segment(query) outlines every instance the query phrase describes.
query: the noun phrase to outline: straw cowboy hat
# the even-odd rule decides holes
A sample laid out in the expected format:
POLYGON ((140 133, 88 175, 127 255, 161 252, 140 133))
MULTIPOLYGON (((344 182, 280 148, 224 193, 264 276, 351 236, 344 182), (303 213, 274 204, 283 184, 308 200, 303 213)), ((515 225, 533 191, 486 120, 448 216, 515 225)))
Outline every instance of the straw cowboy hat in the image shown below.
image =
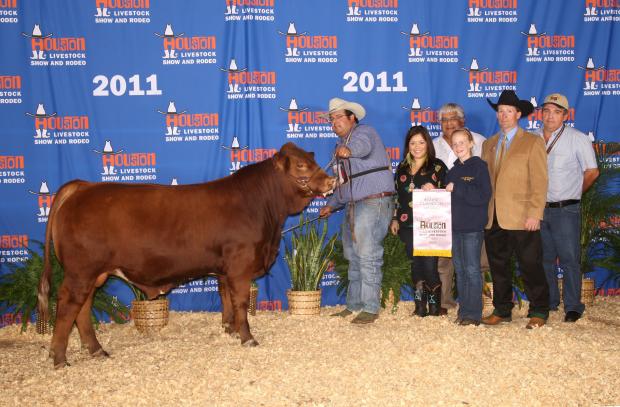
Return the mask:
POLYGON ((339 110, 348 110, 355 114, 356 118, 360 120, 364 118, 366 114, 364 107, 360 104, 353 102, 347 101, 343 99, 337 98, 332 98, 329 102, 328 114, 332 113, 339 110))
POLYGON ((492 108, 497 111, 499 105, 504 105, 513 106, 517 108, 521 113, 523 117, 527 116, 534 111, 534 107, 530 101, 520 100, 516 94, 513 90, 504 90, 500 95, 497 103, 495 104, 489 99, 487 97, 487 101, 492 108))

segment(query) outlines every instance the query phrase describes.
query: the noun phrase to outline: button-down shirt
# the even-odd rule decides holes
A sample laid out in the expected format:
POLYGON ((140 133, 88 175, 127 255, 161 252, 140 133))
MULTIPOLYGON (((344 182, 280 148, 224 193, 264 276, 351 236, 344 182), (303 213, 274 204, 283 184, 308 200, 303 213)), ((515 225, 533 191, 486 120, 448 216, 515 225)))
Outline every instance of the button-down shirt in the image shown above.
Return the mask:
MULTIPOLYGON (((443 133, 438 137, 433 140, 433 144, 435 149, 435 156, 445 163, 448 169, 451 169, 454 165, 454 163, 457 159, 457 157, 450 145, 444 138, 443 133)), ((482 145, 486 139, 486 138, 479 134, 471 131, 474 141, 473 155, 480 157, 482 150, 482 145)))
POLYGON ((496 159, 499 154, 500 149, 501 151, 501 144, 504 137, 506 138, 504 155, 507 152, 513 139, 517 132, 518 128, 518 126, 505 133, 503 133, 500 129, 500 136, 498 140, 496 157, 496 159))
MULTIPOLYGON (((577 199, 581 199, 584 175, 584 171, 597 168, 597 163, 595 153, 591 142, 587 136, 578 130, 568 126, 565 126, 561 136, 553 146, 548 156, 547 162, 549 182, 547 196, 547 202, 557 202, 565 200, 577 199)), ((548 148, 557 137, 563 127, 561 127, 554 132, 546 144, 548 148)), ((543 130, 539 129, 535 133, 543 137, 543 130)))
MULTIPOLYGON (((352 153, 349 159, 350 167, 350 172, 347 176, 353 175, 379 167, 387 167, 387 169, 369 173, 355 178, 337 188, 328 200, 327 205, 333 208, 338 208, 351 201, 357 201, 373 195, 385 192, 394 192, 393 174, 391 170, 391 163, 389 159, 383 142, 374 128, 367 125, 357 125, 353 130, 347 144, 345 144, 346 139, 340 139, 337 146, 347 146, 352 153)), ((349 171, 349 165, 344 165, 344 170, 349 171)))

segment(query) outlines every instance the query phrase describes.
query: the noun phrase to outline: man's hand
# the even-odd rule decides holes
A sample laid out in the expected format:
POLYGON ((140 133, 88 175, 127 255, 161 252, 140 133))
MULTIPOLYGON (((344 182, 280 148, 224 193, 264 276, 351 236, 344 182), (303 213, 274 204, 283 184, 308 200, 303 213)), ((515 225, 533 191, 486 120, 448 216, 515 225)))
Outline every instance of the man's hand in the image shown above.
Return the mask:
POLYGON ((390 231, 393 235, 397 235, 399 230, 399 222, 396 220, 392 220, 389 227, 390 231))
POLYGON ((320 210, 319 214, 320 218, 325 218, 330 216, 332 212, 332 208, 329 206, 323 206, 320 210))
POLYGON ((540 229, 540 221, 539 219, 531 218, 527 218, 524 226, 526 231, 536 231, 540 229))
POLYGON ((351 151, 348 147, 342 146, 341 146, 336 149, 336 156, 340 158, 349 158, 351 155, 351 151))

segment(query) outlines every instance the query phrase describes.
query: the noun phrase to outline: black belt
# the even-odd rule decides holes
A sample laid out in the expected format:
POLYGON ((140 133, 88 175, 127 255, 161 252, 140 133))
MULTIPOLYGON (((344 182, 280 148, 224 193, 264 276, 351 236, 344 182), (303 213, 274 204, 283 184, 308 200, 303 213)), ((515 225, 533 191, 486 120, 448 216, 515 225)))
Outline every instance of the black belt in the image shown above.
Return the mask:
POLYGON ((574 199, 570 199, 572 200, 567 200, 556 202, 547 202, 545 206, 547 208, 559 208, 580 203, 580 200, 574 199))

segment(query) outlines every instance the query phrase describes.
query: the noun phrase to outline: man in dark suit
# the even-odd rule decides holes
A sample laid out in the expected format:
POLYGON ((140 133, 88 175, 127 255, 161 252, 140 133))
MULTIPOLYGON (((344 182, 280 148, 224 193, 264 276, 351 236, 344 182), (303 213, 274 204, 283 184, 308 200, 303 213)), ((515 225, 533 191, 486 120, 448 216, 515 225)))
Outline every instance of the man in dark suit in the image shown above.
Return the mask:
POLYGON ((525 131, 518 126, 518 120, 533 111, 533 105, 528 101, 520 100, 513 90, 503 90, 496 105, 487 99, 492 108, 496 110, 500 131, 483 143, 482 159, 488 163, 493 192, 488 211, 488 222, 485 229, 485 240, 490 268, 493 281, 494 309, 492 314, 482 319, 483 324, 494 325, 511 321, 511 312, 514 305, 512 301, 512 283, 511 256, 516 252, 518 263, 525 285, 525 292, 530 302, 527 329, 543 326, 548 318, 549 308, 549 290, 542 263, 542 244, 540 232, 540 225, 545 207, 548 182, 547 165, 547 157, 544 143, 541 137, 525 131))

